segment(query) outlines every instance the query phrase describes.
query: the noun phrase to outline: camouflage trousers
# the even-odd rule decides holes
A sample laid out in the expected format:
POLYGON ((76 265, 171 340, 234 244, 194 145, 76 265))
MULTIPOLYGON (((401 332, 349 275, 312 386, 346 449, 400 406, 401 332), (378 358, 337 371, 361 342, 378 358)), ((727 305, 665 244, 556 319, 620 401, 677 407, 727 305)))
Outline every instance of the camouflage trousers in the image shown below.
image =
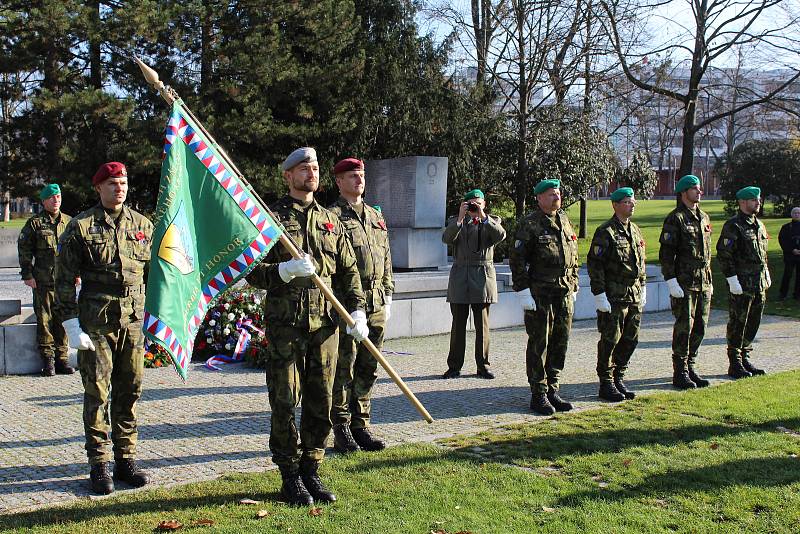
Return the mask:
POLYGON ((574 305, 571 294, 550 296, 535 295, 537 310, 526 310, 524 320, 528 339, 526 353, 526 369, 529 384, 533 393, 546 393, 549 385, 557 390, 559 386, 559 378, 564 366, 574 309, 574 305))
MULTIPOLYGON (((377 378, 378 362, 362 344, 356 343, 352 336, 346 334, 344 323, 340 323, 339 349, 333 388, 331 418, 332 424, 348 424, 353 428, 365 428, 369 426, 371 407, 371 392, 377 378)), ((379 311, 368 314, 369 338, 378 350, 382 349, 385 327, 385 311, 382 307, 379 311)))
POLYGON ((285 475, 298 472, 300 459, 318 462, 323 459, 327 440, 332 427, 331 421, 332 391, 337 357, 339 336, 337 326, 324 326, 314 331, 287 326, 267 324, 266 336, 270 345, 270 351, 266 367, 266 375, 271 411, 271 425, 269 445, 273 461, 285 475), (295 411, 298 406, 302 406, 299 436, 295 422, 295 411))
POLYGON ((748 294, 736 295, 729 295, 729 318, 727 326, 727 351, 729 359, 747 358, 752 349, 752 342, 758 332, 765 304, 766 296, 764 292, 753 295, 748 294))
POLYGON ((37 320, 37 342, 40 355, 45 364, 51 357, 67 366, 68 352, 67 337, 61 321, 54 310, 55 292, 53 287, 38 285, 33 291, 33 302, 34 310, 37 320))
POLYGON ((685 290, 685 296, 681 298, 670 297, 672 310, 675 321, 673 331, 672 351, 674 360, 693 366, 696 360, 699 348, 704 338, 706 326, 709 318, 711 299, 711 292, 685 290))
POLYGON ((91 465, 110 461, 112 456, 109 446, 113 441, 113 458, 135 458, 138 435, 136 404, 141 395, 143 371, 143 345, 142 322, 134 322, 123 328, 107 333, 88 332, 95 347, 95 351, 78 350, 78 363, 84 389, 83 416, 87 455, 91 465))
POLYGON ((613 303, 610 313, 597 312, 597 325, 600 336, 597 348, 597 374, 601 382, 609 382, 613 379, 622 379, 628 366, 630 359, 638 344, 638 340, 641 320, 641 308, 639 304, 613 303))

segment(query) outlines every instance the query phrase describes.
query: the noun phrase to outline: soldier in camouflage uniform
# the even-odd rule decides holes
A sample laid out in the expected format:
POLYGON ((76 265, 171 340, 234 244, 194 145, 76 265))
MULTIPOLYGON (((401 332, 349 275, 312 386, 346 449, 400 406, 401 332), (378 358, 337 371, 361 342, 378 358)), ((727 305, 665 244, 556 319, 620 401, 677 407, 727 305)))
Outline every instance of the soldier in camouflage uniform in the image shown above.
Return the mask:
POLYGON ((281 165, 290 192, 270 207, 279 222, 305 255, 294 260, 283 246, 272 247, 262 262, 246 277, 249 284, 266 290, 264 314, 266 336, 270 345, 266 374, 271 412, 271 428, 269 444, 273 461, 279 468, 283 479, 282 493, 290 505, 308 505, 317 502, 333 502, 337 498, 322 483, 317 473, 318 466, 324 456, 326 442, 331 430, 332 391, 338 350, 338 314, 310 278, 316 272, 329 287, 334 283, 356 323, 346 331, 359 342, 369 336, 363 294, 355 255, 339 217, 315 202, 313 194, 319 186, 319 168, 314 148, 303 147, 292 152, 281 165), (294 410, 302 401, 302 409, 299 447, 294 410))
POLYGON ((713 291, 711 268, 711 225, 709 216, 698 207, 703 193, 699 179, 692 175, 686 175, 677 182, 675 190, 679 196, 678 207, 670 212, 664 221, 660 238, 659 257, 663 276, 667 283, 671 297, 671 307, 675 320, 672 345, 673 373, 673 386, 679 389, 690 389, 709 386, 709 382, 696 373, 695 366, 699 348, 703 340, 709 316, 711 299, 713 291))
POLYGON ((560 180, 542 180, 535 188, 539 209, 521 219, 518 225, 515 242, 510 253, 510 266, 512 273, 514 290, 520 293, 520 302, 525 314, 524 320, 528 337, 526 364, 528 379, 532 392, 530 407, 536 413, 550 415, 557 411, 569 411, 573 406, 559 396, 559 378, 564 365, 578 288, 578 258, 577 237, 565 212, 561 208, 560 180))
POLYGON ((645 244, 639 227, 630 220, 635 208, 634 190, 624 186, 611 194, 614 216, 596 229, 587 258, 587 267, 597 311, 597 325, 601 337, 598 343, 597 371, 600 382, 599 397, 614 402, 635 398, 635 393, 627 389, 623 380, 629 361, 638 343, 641 316, 646 300, 645 244))
POLYGON ((738 191, 736 195, 740 212, 724 224, 717 243, 717 259, 728 284, 730 293, 729 306, 729 320, 727 326, 727 351, 730 364, 728 374, 735 379, 765 374, 765 371, 755 367, 748 359, 752 350, 752 342, 758 331, 766 299, 766 291, 772 285, 767 263, 768 235, 764 224, 756 216, 761 208, 760 187, 747 187, 738 191))
POLYGON ((72 374, 76 370, 69 366, 67 339, 60 318, 54 313, 55 293, 55 267, 57 252, 57 242, 71 218, 60 211, 61 201, 61 191, 58 184, 48 184, 39 192, 44 209, 42 213, 33 216, 28 220, 19 234, 18 249, 21 277, 24 283, 32 288, 34 309, 37 319, 37 341, 43 364, 41 372, 42 376, 52 376, 56 374, 72 374))
POLYGON ((149 266, 152 225, 145 217, 124 205, 128 190, 127 173, 124 164, 112 162, 102 165, 91 180, 100 198, 100 203, 71 220, 60 240, 56 280, 56 300, 71 347, 78 349, 78 362, 84 388, 83 418, 92 489, 97 493, 108 494, 115 490, 108 466, 112 456, 109 446, 113 441, 114 477, 135 487, 146 485, 150 479, 136 464, 137 429, 136 406, 142 390, 143 360, 143 339, 142 326, 146 272, 149 266), (75 280, 79 276, 83 282, 76 305, 75 280))
MULTIPOLYGON (((366 301, 366 312, 371 341, 379 351, 383 344, 385 326, 391 316, 391 304, 394 287, 387 227, 381 212, 363 202, 362 196, 365 188, 364 163, 356 158, 346 158, 337 163, 333 170, 341 196, 328 208, 339 217, 355 252, 362 287, 366 301)), ((357 344, 351 336, 340 336, 337 366, 333 389, 332 419, 335 451, 351 452, 361 449, 368 451, 377 451, 385 448, 385 443, 371 434, 369 427, 372 389, 377 378, 377 361, 362 344, 357 344)), ((340 328, 345 328, 342 321, 340 328)))

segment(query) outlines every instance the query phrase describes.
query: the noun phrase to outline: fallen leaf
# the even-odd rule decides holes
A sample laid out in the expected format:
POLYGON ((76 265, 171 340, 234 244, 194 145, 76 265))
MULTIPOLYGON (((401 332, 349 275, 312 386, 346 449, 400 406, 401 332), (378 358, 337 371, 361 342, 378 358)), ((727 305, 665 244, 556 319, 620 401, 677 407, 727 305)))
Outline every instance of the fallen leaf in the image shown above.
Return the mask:
POLYGON ((455 509, 457 510, 460 510, 461 508, 461 507, 457 505, 456 507, 455 505, 455 509))
POLYGON ((798 456, 798 455, 794 453, 790 453, 789 456, 789 457, 793 458, 797 458, 798 456))
POLYGON ((470 531, 459 531, 454 534, 472 534, 472 532, 470 531))
POLYGON ((713 443, 710 445, 710 449, 713 450, 717 450, 719 448, 719 444, 717 443, 713 443))
POLYGON ((594 475, 596 476, 592 476, 592 480, 595 481, 599 481, 603 480, 603 479, 602 475, 594 475))
POLYGON ((598 485, 600 488, 604 488, 608 487, 609 484, 606 482, 599 482, 598 485))
POLYGON ((554 508, 549 507, 545 506, 542 506, 542 510, 545 512, 549 513, 553 513, 557 510, 554 508))
POLYGON ((209 519, 201 519, 196 521, 192 524, 195 526, 212 526, 214 525, 214 521, 209 519))
POLYGON ((166 520, 158 523, 157 528, 159 530, 166 531, 179 529, 183 527, 182 523, 176 520, 166 520))
POLYGON ((268 517, 270 514, 271 513, 266 510, 259 510, 256 515, 256 518, 261 519, 268 517))
POLYGON ((624 459, 622 463, 624 467, 628 467, 631 465, 632 461, 633 460, 628 459, 624 459))
POLYGON ((321 508, 317 507, 312 507, 314 508, 309 509, 308 515, 314 517, 320 516, 323 514, 323 510, 321 508))
POLYGON ((248 498, 244 498, 239 501, 239 504, 246 505, 254 505, 261 504, 261 501, 253 500, 248 498))
POLYGON ((432 530, 431 529, 430 534, 447 534, 445 530, 441 529, 436 529, 438 530, 432 530))

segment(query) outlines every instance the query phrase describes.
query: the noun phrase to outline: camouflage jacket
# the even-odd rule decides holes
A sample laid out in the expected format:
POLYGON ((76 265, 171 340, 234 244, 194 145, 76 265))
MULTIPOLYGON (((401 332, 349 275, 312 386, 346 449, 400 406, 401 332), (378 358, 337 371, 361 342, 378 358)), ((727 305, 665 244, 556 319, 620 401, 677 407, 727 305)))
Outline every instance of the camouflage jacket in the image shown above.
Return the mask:
POLYGON ((338 216, 353 247, 361 280, 362 289, 366 300, 366 309, 368 313, 379 311, 385 303, 385 297, 393 295, 394 287, 391 259, 387 226, 381 213, 374 208, 363 203, 363 220, 345 198, 340 197, 328 209, 338 216))
POLYGON ((54 221, 48 212, 44 211, 29 218, 18 236, 18 252, 21 278, 24 280, 35 279, 37 286, 53 287, 55 283, 55 266, 56 262, 58 238, 64 231, 71 217, 60 212, 54 221))
POLYGON ((500 217, 489 215, 484 223, 470 217, 459 227, 457 223, 457 217, 451 218, 442 234, 442 242, 453 246, 453 263, 449 276, 447 302, 461 304, 486 303, 496 303, 498 299, 496 276, 493 257, 494 246, 507 237, 500 217))
POLYGON ((510 266, 512 273, 514 290, 519 291, 530 288, 533 295, 563 295, 578 291, 578 273, 579 267, 578 256, 577 237, 565 212, 561 209, 552 217, 537 209, 520 220, 516 234, 516 240, 510 252, 510 266))
POLYGON ((724 224, 717 243, 717 260, 725 277, 737 276, 744 292, 754 294, 766 291, 767 287, 767 253, 769 236, 764 224, 753 215, 749 216, 740 211, 737 215, 731 218, 724 224))
POLYGON ((79 316, 81 327, 86 331, 105 333, 124 327, 143 318, 144 296, 144 285, 151 255, 152 223, 141 214, 125 206, 116 220, 99 204, 73 218, 60 238, 56 282, 56 305, 64 321, 79 316), (82 283, 79 301, 75 304, 75 287, 74 282, 76 277, 80 277, 82 283))
POLYGON ((613 217, 598 227, 595 231, 587 258, 587 267, 590 280, 592 293, 597 295, 605 292, 609 302, 640 304, 642 291, 646 283, 645 258, 645 243, 639 227, 631 221, 627 227, 615 216, 613 217))
MULTIPOLYGON (((316 265, 317 273, 329 287, 336 286, 347 310, 365 309, 365 300, 360 281, 356 257, 342 224, 337 216, 314 201, 307 209, 287 194, 269 207, 280 224, 301 250, 311 255, 316 265)), ((336 325, 338 320, 335 310, 309 277, 296 278, 287 283, 282 280, 278 271, 279 263, 293 259, 284 246, 276 245, 269 251, 264 259, 246 278, 252 286, 266 290, 264 313, 266 323, 301 328, 313 331, 323 326, 336 325)))
POLYGON ((709 216, 698 208, 695 213, 682 204, 668 214, 664 221, 660 238, 660 245, 659 256, 663 276, 665 280, 676 278, 681 286, 685 289, 696 291, 710 291, 712 282, 711 269, 711 225, 709 216))

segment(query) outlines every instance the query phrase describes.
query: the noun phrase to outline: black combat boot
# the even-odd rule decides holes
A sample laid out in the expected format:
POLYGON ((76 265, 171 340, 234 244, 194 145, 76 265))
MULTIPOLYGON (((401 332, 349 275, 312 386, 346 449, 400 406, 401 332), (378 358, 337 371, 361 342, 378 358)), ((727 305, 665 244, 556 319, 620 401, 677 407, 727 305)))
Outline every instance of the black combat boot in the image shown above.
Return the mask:
POLYGON ((728 375, 733 378, 736 379, 751 377, 752 375, 743 365, 741 357, 737 355, 733 355, 729 354, 729 362, 728 375))
POLYGON ((547 416, 554 414, 556 410, 550 402, 546 394, 537 392, 532 394, 532 397, 530 403, 530 409, 536 413, 547 416))
POLYGON ((747 356, 743 356, 742 360, 742 364, 745 369, 754 376, 759 375, 764 375, 767 373, 762 369, 756 368, 752 364, 747 356))
POLYGON ((695 383, 698 388, 702 388, 710 386, 710 381, 702 377, 695 372, 694 367, 690 365, 688 368, 688 375, 691 381, 695 383))
POLYGON ((348 453, 360 450, 359 444, 357 443, 352 434, 348 423, 344 423, 333 425, 334 445, 334 450, 340 453, 348 453))
POLYGON ((614 378, 613 384, 616 388, 625 398, 625 399, 630 400, 634 399, 636 395, 635 392, 628 390, 621 377, 614 378))
POLYGON ((47 357, 44 362, 44 366, 41 371, 41 376, 46 377, 50 377, 56 374, 54 358, 52 357, 47 357))
POLYGON ((681 358, 673 356, 673 378, 672 382, 674 387, 681 390, 694 389, 698 387, 691 379, 688 374, 686 361, 681 358))
POLYGON ((624 394, 619 391, 613 382, 609 381, 601 381, 598 395, 601 399, 613 402, 620 402, 626 399, 625 398, 624 394))
POLYGON ((314 499, 304 484, 299 473, 285 473, 281 471, 282 481, 281 491, 282 496, 290 506, 309 506, 314 504, 314 499))
POLYGON ((91 466, 90 476, 91 484, 91 488, 93 492, 98 494, 107 495, 114 491, 114 484, 111 476, 109 462, 101 462, 91 466))
POLYGON ((300 471, 302 482, 316 503, 332 503, 337 500, 336 496, 323 484, 319 477, 317 472, 318 468, 318 463, 310 460, 301 460, 300 465, 300 471))
POLYGON ((563 412, 572 410, 573 406, 570 402, 566 401, 560 397, 558 389, 549 386, 548 389, 547 398, 550 403, 556 411, 563 412))
POLYGON ((125 482, 134 487, 142 487, 150 482, 149 476, 140 469, 133 458, 118 458, 120 459, 115 459, 114 478, 116 480, 125 482))
POLYGON ((365 451, 379 451, 385 449, 385 442, 372 435, 367 428, 351 428, 352 436, 360 448, 365 451))
POLYGON ((72 367, 68 365, 67 361, 56 360, 54 364, 55 374, 63 375, 67 375, 74 374, 76 370, 72 367))

